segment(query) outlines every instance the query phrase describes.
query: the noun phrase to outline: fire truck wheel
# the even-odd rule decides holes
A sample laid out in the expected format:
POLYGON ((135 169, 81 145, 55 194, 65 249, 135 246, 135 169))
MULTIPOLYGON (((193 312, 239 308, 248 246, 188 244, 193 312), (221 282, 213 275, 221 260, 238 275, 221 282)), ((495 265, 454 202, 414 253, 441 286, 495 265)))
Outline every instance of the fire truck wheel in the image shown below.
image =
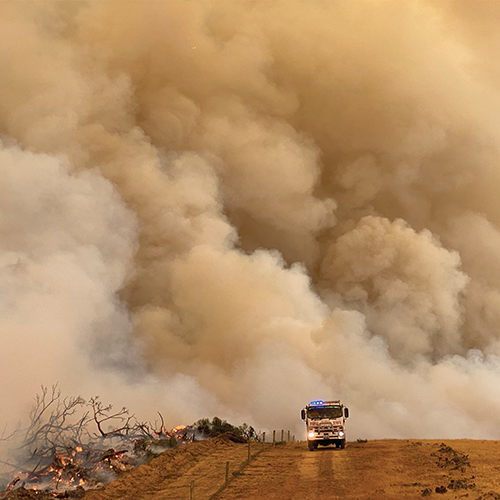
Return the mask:
POLYGON ((308 447, 310 451, 313 451, 316 447, 315 445, 314 447, 314 443, 310 441, 308 441, 308 447))
POLYGON ((340 447, 341 449, 345 449, 345 440, 342 440, 340 444, 340 447))

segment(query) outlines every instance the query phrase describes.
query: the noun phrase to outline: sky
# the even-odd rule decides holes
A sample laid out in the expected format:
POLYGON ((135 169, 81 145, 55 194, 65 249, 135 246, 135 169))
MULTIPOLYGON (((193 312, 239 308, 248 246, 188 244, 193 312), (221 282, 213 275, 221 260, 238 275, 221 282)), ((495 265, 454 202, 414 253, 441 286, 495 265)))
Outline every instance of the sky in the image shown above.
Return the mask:
POLYGON ((129 409, 143 419, 154 419, 159 410, 170 427, 217 415, 236 424, 245 422, 261 430, 290 429, 300 438, 306 433, 299 412, 312 399, 340 399, 350 410, 347 438, 500 438, 500 152, 499 33, 500 5, 496 2, 258 0, 226 1, 0 1, 0 323, 1 341, 0 422, 6 430, 25 417, 40 386, 58 384, 64 396, 100 397, 104 402, 129 409))

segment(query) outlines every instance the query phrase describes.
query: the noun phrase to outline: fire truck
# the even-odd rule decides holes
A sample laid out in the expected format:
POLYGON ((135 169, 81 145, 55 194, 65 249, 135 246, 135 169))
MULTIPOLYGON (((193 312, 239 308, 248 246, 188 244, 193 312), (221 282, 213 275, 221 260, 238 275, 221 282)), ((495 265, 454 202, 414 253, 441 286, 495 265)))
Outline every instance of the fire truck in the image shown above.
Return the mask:
POLYGON ((311 452, 320 445, 325 446, 333 444, 338 448, 344 449, 346 440, 345 429, 345 421, 349 415, 349 409, 341 404, 340 400, 330 401, 317 400, 309 403, 305 408, 301 410, 301 419, 305 420, 306 426, 308 447, 311 452))

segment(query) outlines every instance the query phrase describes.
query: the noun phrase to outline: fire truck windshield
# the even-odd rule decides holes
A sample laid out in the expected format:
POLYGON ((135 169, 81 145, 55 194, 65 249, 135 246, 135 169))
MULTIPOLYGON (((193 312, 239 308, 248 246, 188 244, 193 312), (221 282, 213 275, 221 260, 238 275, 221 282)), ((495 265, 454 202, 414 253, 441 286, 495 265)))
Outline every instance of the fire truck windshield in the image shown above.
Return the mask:
POLYGON ((337 405, 338 406, 321 406, 308 408, 308 418, 313 419, 331 419, 338 418, 342 417, 342 407, 337 405))

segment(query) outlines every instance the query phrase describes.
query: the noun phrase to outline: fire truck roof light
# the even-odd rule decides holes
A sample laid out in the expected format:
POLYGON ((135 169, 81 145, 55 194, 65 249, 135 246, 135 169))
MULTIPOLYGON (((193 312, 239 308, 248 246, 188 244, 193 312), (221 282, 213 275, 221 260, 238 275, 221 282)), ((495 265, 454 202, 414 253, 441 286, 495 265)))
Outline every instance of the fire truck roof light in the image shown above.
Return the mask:
POLYGON ((323 406, 325 404, 324 400, 318 400, 310 402, 310 406, 323 406))

